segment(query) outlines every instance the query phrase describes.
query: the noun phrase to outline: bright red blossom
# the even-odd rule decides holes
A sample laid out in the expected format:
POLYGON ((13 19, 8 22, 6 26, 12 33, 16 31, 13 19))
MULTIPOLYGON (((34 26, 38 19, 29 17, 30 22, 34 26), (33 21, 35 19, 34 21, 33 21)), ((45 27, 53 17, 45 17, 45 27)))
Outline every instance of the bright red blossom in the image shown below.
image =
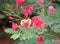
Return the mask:
POLYGON ((32 5, 28 5, 27 7, 26 5, 26 9, 30 15, 31 13, 32 15, 33 6, 32 5))
POLYGON ((32 14, 33 6, 31 5, 27 5, 29 6, 26 6, 24 11, 23 12, 24 16, 27 17, 28 17, 29 14, 32 14))
POLYGON ((37 42, 40 43, 44 41, 44 36, 38 36, 36 39, 37 42))
POLYGON ((16 0, 16 3, 21 5, 22 4, 26 1, 24 0, 16 0))
POLYGON ((38 4, 42 4, 43 2, 43 0, 37 0, 38 4))
POLYGON ((31 19, 25 19, 27 20, 23 19, 25 20, 21 20, 21 26, 26 28, 30 27, 31 23, 31 19))
POLYGON ((15 30, 19 27, 18 26, 17 23, 13 22, 12 23, 12 29, 15 30))
POLYGON ((34 27, 38 28, 42 28, 45 27, 46 23, 43 21, 42 20, 42 19, 37 16, 35 16, 32 18, 32 22, 34 26, 34 27))

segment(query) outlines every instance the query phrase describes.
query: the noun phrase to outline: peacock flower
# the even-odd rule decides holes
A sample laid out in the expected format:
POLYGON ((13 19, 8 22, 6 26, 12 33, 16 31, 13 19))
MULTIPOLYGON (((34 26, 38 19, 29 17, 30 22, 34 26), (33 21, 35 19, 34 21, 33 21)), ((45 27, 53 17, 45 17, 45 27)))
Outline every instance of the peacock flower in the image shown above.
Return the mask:
POLYGON ((55 10, 54 6, 49 6, 48 9, 50 13, 53 13, 55 10))
POLYGON ((24 11, 23 12, 24 16, 27 17, 28 17, 29 14, 32 14, 33 6, 31 5, 27 5, 29 6, 26 6, 24 11))
POLYGON ((37 42, 40 43, 44 41, 44 36, 38 36, 36 39, 37 42))
POLYGON ((30 28, 31 23, 31 19, 25 19, 21 20, 21 23, 20 23, 22 27, 28 28, 29 26, 30 28))
POLYGON ((41 28, 40 29, 46 26, 46 24, 42 19, 37 16, 34 16, 32 19, 33 26, 37 28, 41 28))

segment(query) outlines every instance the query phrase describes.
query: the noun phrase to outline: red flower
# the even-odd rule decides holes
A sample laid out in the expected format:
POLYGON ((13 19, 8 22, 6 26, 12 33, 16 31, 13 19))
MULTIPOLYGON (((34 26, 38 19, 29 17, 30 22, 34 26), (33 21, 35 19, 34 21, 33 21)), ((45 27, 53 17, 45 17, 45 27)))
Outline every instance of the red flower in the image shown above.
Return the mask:
POLYGON ((12 29, 15 30, 19 27, 18 26, 17 23, 13 22, 12 23, 12 29))
POLYGON ((30 27, 31 23, 31 19, 26 19, 28 20, 23 19, 25 20, 21 20, 21 25, 22 27, 26 27, 26 28, 30 27))
POLYGON ((54 6, 49 6, 48 8, 50 13, 53 13, 55 10, 54 6))
POLYGON ((32 18, 32 22, 34 26, 34 27, 38 28, 42 28, 45 27, 46 23, 45 25, 45 22, 41 21, 43 20, 37 16, 35 16, 32 18))
POLYGON ((23 11, 24 17, 28 17, 28 13, 29 14, 27 10, 25 10, 23 11))
POLYGON ((26 6, 25 10, 23 12, 24 16, 27 17, 28 17, 29 14, 32 14, 33 6, 31 5, 27 5, 29 6, 26 6))
POLYGON ((32 15, 33 6, 32 5, 28 5, 27 7, 26 5, 26 9, 30 15, 31 13, 32 15))
POLYGON ((36 39, 37 42, 40 43, 44 41, 44 36, 38 36, 36 39))
POLYGON ((43 2, 43 0, 38 0, 38 2, 37 0, 38 4, 42 4, 43 2))
POLYGON ((16 3, 21 5, 22 4, 26 1, 24 0, 16 0, 16 3))

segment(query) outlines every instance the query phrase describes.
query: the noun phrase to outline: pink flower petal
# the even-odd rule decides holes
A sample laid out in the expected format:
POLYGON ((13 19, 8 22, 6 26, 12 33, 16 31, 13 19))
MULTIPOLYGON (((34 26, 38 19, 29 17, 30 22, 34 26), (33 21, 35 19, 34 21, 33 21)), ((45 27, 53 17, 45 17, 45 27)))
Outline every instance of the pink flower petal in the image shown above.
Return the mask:
POLYGON ((12 29, 15 30, 19 27, 18 26, 17 23, 13 22, 12 23, 12 29))

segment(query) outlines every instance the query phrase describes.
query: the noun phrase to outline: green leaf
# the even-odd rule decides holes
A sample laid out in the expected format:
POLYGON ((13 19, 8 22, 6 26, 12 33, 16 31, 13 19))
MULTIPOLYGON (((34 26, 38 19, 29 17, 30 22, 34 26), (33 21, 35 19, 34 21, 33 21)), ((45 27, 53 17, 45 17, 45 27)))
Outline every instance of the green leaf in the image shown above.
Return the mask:
POLYGON ((13 34, 17 34, 20 33, 16 30, 10 29, 12 28, 8 28, 4 30, 6 33, 13 34))
POLYGON ((10 37, 15 40, 20 37, 20 33, 18 34, 14 34, 10 37))
POLYGON ((15 2, 15 0, 8 0, 7 2, 11 4, 14 4, 15 2))
POLYGON ((0 15, 0 19, 6 18, 5 17, 5 15, 1 14, 0 15))
POLYGON ((27 35, 26 34, 22 34, 20 38, 20 40, 26 40, 27 39, 27 35))
MULTIPOLYGON (((17 40, 13 43, 15 44, 38 44, 38 43, 35 38, 34 38, 27 40, 23 41, 17 40)), ((47 40, 47 39, 40 43, 41 44, 60 44, 60 42, 58 42, 54 40, 49 40, 51 39, 47 40)))
POLYGON ((4 34, 5 36, 5 32, 1 30, 0 31, 0 36, 1 38, 4 34))
POLYGON ((13 6, 11 4, 7 3, 6 2, 5 11, 9 12, 8 11, 11 13, 13 12, 13 6))
POLYGON ((44 29, 40 30, 37 31, 38 34, 42 34, 46 32, 47 31, 44 27, 44 29))
POLYGON ((0 0, 0 11, 5 9, 6 0, 0 0))

